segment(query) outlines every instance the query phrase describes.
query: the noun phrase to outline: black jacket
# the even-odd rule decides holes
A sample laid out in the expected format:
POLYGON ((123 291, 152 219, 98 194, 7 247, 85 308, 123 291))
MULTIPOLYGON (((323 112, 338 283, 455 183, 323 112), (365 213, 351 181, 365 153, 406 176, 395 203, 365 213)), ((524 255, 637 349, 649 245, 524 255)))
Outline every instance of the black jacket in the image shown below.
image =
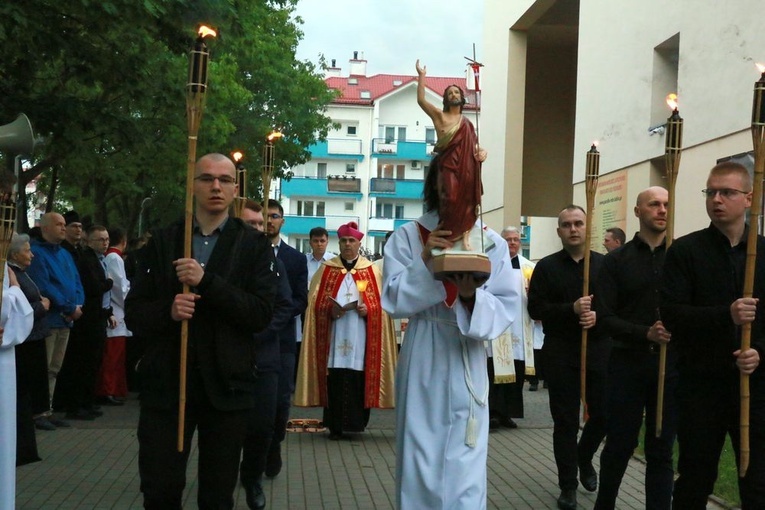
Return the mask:
MULTIPOLYGON (((189 322, 188 353, 188 381, 201 381, 203 388, 190 384, 187 391, 204 391, 214 407, 220 411, 254 408, 253 388, 257 375, 255 334, 265 328, 271 320, 276 293, 275 261, 269 242, 263 234, 245 226, 238 218, 228 218, 206 266, 204 276, 195 291, 201 298, 196 301, 194 316, 189 322)), ((142 382, 142 405, 171 409, 177 407, 179 380, 179 358, 181 322, 174 321, 169 314, 175 295, 183 291, 172 262, 183 256, 183 222, 178 222, 169 227, 155 232, 140 257, 139 268, 126 301, 126 319, 129 330, 146 340, 147 349, 137 368, 142 382)))
MULTIPOLYGON (((672 340, 679 352, 679 369, 681 373, 703 377, 730 376, 738 373, 732 353, 740 347, 740 328, 734 324, 730 312, 730 305, 737 299, 743 296, 743 281, 746 253, 746 232, 743 241, 733 248, 728 239, 715 226, 711 225, 707 228, 687 235, 676 240, 667 252, 664 267, 661 312, 665 326, 672 334, 672 340)), ((751 346, 759 351, 762 360, 765 349, 765 303, 762 299, 765 293, 765 239, 759 236, 753 297, 760 298, 755 321, 752 325, 751 346)), ((761 365, 751 376, 758 377, 765 373, 761 365)))

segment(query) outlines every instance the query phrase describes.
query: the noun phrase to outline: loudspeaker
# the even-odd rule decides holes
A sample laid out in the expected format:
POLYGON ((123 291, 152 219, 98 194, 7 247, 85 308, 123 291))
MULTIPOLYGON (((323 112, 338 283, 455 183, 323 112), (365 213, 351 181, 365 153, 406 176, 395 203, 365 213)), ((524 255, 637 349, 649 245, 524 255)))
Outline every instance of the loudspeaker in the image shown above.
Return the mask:
POLYGON ((13 122, 0 127, 0 150, 8 154, 19 155, 31 155, 34 149, 35 141, 31 124, 27 116, 22 113, 13 122))

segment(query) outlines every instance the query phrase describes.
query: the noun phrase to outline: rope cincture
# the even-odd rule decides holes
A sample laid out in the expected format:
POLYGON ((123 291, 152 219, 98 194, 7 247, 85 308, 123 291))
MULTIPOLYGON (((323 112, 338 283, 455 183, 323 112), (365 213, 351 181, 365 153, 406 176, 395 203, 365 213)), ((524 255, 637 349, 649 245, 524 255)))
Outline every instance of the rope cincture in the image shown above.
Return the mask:
MULTIPOLYGON (((482 408, 487 407, 489 392, 489 386, 488 381, 483 395, 480 399, 476 394, 469 365, 469 361, 466 337, 460 333, 459 334, 462 352, 462 357, 464 372, 466 386, 470 395, 470 404, 468 421, 466 426, 465 445, 471 448, 475 448, 477 443, 478 431, 478 421, 475 415, 475 404, 482 408)), ((425 317, 421 319, 450 326, 458 330, 458 326, 456 321, 442 319, 434 317, 425 317)))

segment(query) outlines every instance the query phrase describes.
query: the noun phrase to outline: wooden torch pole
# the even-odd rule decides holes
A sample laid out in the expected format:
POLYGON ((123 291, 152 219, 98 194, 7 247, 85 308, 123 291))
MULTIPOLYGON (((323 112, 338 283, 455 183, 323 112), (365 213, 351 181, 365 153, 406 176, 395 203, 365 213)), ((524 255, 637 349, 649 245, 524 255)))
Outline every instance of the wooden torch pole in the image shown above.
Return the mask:
MULTIPOLYGON (((593 143, 590 149, 586 154, 586 174, 585 178, 586 192, 586 221, 585 244, 583 276, 583 287, 582 296, 589 296, 589 290, 591 229, 595 198, 598 183, 600 154, 597 149, 596 143, 593 143)), ((583 328, 581 336, 580 369, 580 397, 582 402, 584 421, 588 419, 586 395, 587 352, 588 340, 588 329, 583 328)))
MULTIPOLYGON (((751 126, 755 159, 753 185, 748 237, 744 280, 743 297, 752 297, 754 284, 759 224, 759 218, 762 212, 762 191, 763 175, 765 171, 765 125, 765 66, 761 66, 761 78, 755 83, 754 90, 752 121, 751 126)), ((750 397, 749 376, 741 373, 740 378, 740 458, 739 475, 742 479, 746 474, 748 468, 750 456, 749 427, 750 415, 750 397)), ((751 323, 746 323, 741 326, 741 351, 750 349, 751 337, 751 323)))
MULTIPOLYGON (((191 258, 192 227, 193 221, 193 188, 196 159, 197 136, 204 108, 205 93, 207 88, 207 74, 209 58, 209 51, 204 39, 208 36, 216 37, 216 32, 208 27, 200 26, 198 36, 190 53, 186 103, 188 130, 188 149, 185 205, 184 258, 191 258)), ((188 340, 188 320, 182 320, 181 325, 179 400, 178 434, 177 449, 181 453, 184 449, 186 389, 187 352, 188 340)), ((189 285, 183 284, 183 294, 190 292, 189 285)))
MULTIPOLYGON (((674 236, 675 202, 675 190, 682 150, 682 142, 683 120, 679 115, 677 104, 677 97, 674 93, 667 96, 667 102, 673 110, 667 122, 665 141, 665 162, 667 177, 668 198, 669 206, 667 212, 667 217, 665 239, 667 250, 671 246, 674 236)), ((660 346, 660 354, 658 371, 657 402, 655 430, 655 437, 660 437, 663 430, 663 412, 667 350, 667 344, 663 343, 660 346)))

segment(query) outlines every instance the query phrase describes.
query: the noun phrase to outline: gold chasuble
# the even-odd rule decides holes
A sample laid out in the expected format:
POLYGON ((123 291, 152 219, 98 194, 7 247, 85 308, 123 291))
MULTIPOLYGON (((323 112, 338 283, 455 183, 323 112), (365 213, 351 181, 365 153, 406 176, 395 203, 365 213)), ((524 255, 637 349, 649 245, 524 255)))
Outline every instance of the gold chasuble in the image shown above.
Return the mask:
MULTIPOLYGON (((332 302, 348 272, 343 266, 339 256, 323 263, 311 281, 300 355, 294 405, 305 407, 327 406, 327 367, 331 344, 332 324, 332 302)), ((364 408, 394 408, 394 378, 397 353, 393 322, 381 307, 381 275, 377 266, 360 256, 355 266, 350 272, 355 282, 364 281, 368 282, 363 294, 363 300, 368 310, 366 321, 366 344, 364 364, 364 408)))

